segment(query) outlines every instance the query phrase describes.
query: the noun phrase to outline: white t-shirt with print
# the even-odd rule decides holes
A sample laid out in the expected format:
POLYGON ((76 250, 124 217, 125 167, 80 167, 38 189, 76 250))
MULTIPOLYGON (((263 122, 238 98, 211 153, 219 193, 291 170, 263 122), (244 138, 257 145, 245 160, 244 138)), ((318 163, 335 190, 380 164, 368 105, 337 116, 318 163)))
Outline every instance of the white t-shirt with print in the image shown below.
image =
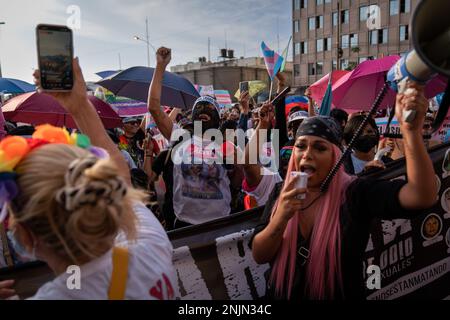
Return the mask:
POLYGON ((222 158, 222 147, 211 141, 204 140, 196 136, 194 136, 178 144, 172 152, 172 159, 174 163, 173 176, 173 202, 174 212, 177 218, 181 221, 195 225, 228 216, 231 210, 230 205, 231 201, 230 182, 226 168, 221 164, 216 162, 222 158))
MULTIPOLYGON (((163 228, 152 212, 141 203, 133 206, 139 222, 136 242, 128 242, 124 234, 120 234, 116 240, 116 246, 128 247, 129 256, 128 275, 125 297, 128 300, 160 300, 173 299, 178 295, 177 290, 176 274, 172 261, 173 248, 163 228)), ((102 256, 80 267, 81 279, 81 289, 69 290, 67 284, 67 280, 72 283, 69 278, 73 273, 69 274, 65 273, 60 275, 52 281, 43 285, 31 299, 36 300, 107 300, 112 274, 112 250, 102 256)))

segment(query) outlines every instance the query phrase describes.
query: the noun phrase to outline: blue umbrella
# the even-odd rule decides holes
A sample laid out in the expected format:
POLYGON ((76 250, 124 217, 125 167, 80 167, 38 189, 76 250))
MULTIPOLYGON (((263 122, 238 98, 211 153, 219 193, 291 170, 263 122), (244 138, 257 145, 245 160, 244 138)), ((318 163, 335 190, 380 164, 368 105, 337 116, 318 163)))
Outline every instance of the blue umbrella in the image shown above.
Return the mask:
POLYGON ((13 94, 24 93, 35 91, 35 86, 23 81, 15 79, 5 78, 0 78, 0 92, 5 93, 9 93, 13 94))
POLYGON ((106 70, 108 71, 103 71, 96 73, 100 78, 104 79, 113 75, 121 71, 122 70, 106 70))
MULTIPOLYGON (((148 93, 151 81, 153 76, 154 68, 140 67, 133 67, 118 73, 96 83, 112 92, 117 96, 125 97, 140 101, 147 102, 148 93)), ((161 104, 166 106, 177 107, 183 109, 190 109, 196 100, 200 95, 190 81, 183 77, 169 72, 165 72, 162 85, 162 89, 161 104)))

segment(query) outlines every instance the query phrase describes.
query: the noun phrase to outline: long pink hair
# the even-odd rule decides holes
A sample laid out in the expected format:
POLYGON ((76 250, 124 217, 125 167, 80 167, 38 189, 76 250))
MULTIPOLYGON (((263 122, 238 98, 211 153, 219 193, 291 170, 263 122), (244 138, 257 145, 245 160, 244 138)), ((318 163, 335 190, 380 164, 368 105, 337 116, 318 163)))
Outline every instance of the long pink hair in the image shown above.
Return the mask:
MULTIPOLYGON (((341 250, 340 207, 345 199, 345 192, 348 186, 353 179, 345 173, 342 165, 326 192, 319 200, 318 212, 312 232, 309 251, 310 255, 306 271, 306 286, 307 294, 311 299, 318 300, 333 298, 336 292, 336 283, 342 293, 341 250)), ((287 296, 290 297, 292 290, 296 266, 297 244, 299 224, 301 220, 301 212, 297 212, 289 222, 284 233, 281 248, 274 262, 270 281, 275 284, 276 294, 281 295, 287 290, 287 296)), ((290 161, 284 184, 288 183, 291 171, 299 171, 293 152, 290 161)), ((339 159, 341 152, 338 147, 333 144, 333 163, 339 159)), ((272 216, 275 214, 278 204, 278 199, 272 211, 272 216)))

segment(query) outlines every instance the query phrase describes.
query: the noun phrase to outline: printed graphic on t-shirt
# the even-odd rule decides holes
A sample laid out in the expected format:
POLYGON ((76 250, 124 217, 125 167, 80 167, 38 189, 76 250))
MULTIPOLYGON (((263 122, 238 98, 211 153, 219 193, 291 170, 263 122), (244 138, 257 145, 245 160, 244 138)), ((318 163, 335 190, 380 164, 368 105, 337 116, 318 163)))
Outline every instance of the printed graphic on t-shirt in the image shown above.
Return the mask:
POLYGON ((183 180, 182 181, 182 192, 183 196, 196 199, 223 199, 223 194, 220 189, 220 182, 222 175, 223 177, 224 170, 222 166, 215 164, 209 164, 211 165, 205 164, 182 164, 181 167, 183 180))

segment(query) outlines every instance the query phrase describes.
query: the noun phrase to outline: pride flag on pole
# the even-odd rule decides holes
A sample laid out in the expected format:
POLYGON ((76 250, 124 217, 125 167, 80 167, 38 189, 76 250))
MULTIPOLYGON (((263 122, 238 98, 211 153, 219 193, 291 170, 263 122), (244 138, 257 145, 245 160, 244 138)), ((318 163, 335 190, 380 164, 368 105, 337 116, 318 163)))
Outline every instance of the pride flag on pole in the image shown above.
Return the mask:
POLYGON ((273 81, 276 75, 277 75, 281 68, 283 64, 284 59, 278 54, 274 51, 269 48, 264 42, 261 42, 261 47, 265 62, 267 70, 272 81, 273 81))

